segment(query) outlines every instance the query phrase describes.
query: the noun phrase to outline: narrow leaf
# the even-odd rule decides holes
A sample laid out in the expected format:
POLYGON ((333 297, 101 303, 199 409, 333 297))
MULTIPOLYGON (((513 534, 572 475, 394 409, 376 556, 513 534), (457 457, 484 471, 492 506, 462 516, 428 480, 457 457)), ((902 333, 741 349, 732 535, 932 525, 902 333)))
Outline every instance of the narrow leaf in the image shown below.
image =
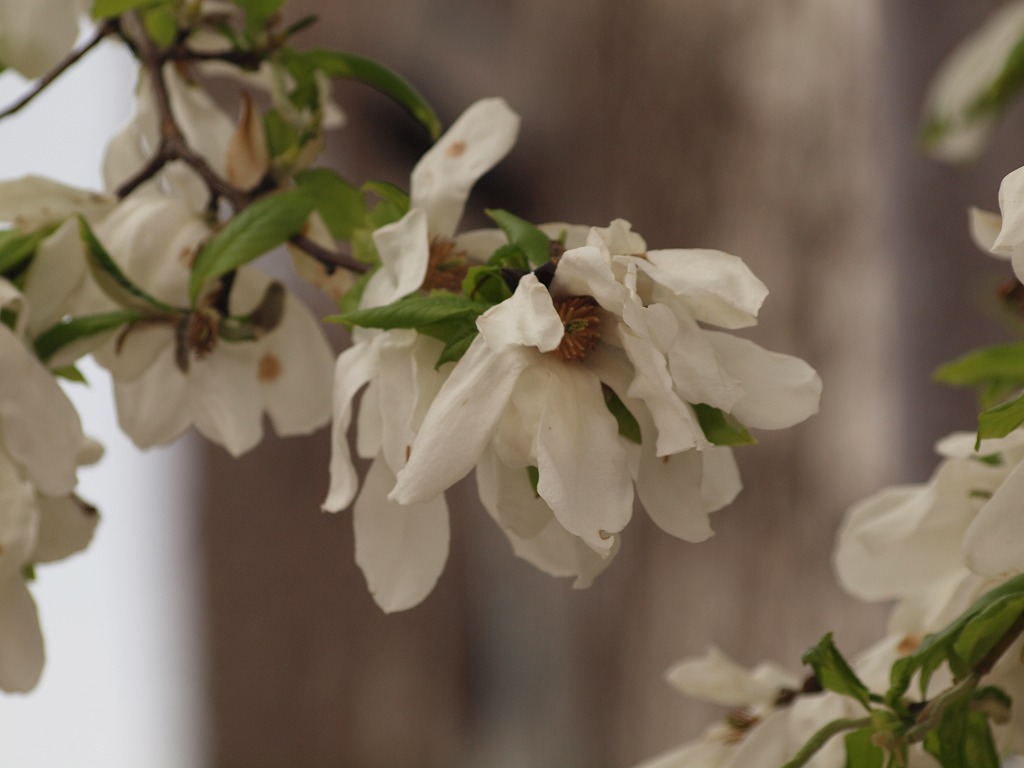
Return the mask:
POLYGON ((53 227, 47 227, 28 233, 23 233, 16 230, 10 230, 0 231, 0 275, 18 267, 22 263, 33 256, 42 240, 52 232, 53 227))
POLYGON ((413 295, 382 307, 359 310, 342 315, 332 316, 325 319, 334 322, 341 322, 356 326, 388 329, 393 328, 423 328, 447 321, 459 319, 474 318, 489 307, 456 294, 438 293, 429 296, 413 295))
POLYGON ((189 296, 194 305, 204 285, 260 256, 299 233, 314 207, 314 199, 305 190, 295 189, 263 197, 245 208, 228 222, 225 227, 204 245, 196 256, 189 284, 189 296))
POLYGON ((82 339, 117 328, 127 323, 141 319, 144 315, 140 312, 129 310, 122 310, 106 313, 75 318, 52 326, 37 337, 34 344, 37 355, 44 363, 58 351, 69 344, 82 339))
POLYGON ((943 365, 934 372, 933 376, 937 381, 956 386, 978 386, 996 382, 1017 383, 1018 386, 1024 386, 1024 343, 989 346, 972 352, 943 365))
POLYGON ((301 54, 288 50, 289 56, 301 56, 306 65, 322 71, 331 77, 349 79, 361 82, 379 91, 396 102, 427 128, 431 138, 435 140, 441 135, 442 125, 434 110, 417 90, 399 75, 381 63, 359 55, 319 49, 306 51, 301 54))

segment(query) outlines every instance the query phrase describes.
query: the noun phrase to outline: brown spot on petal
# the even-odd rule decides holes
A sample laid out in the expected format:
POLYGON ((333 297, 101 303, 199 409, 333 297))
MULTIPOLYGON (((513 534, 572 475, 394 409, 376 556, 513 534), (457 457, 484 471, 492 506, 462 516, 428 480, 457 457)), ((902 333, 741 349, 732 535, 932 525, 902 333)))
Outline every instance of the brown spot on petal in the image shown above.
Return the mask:
POLYGON ((186 246, 179 252, 178 257, 179 262, 190 269, 193 266, 196 253, 195 249, 190 246, 186 246))
POLYGON ((450 157, 460 157, 466 150, 467 146, 465 142, 461 141, 456 141, 447 147, 446 154, 450 157))
POLYGON ((273 354, 268 352, 260 360, 258 366, 258 378, 265 383, 269 383, 274 381, 279 378, 283 370, 283 366, 277 357, 273 354))
POLYGON ((922 639, 920 635, 914 634, 909 634, 902 639, 897 648, 897 652, 902 656, 907 655, 915 651, 919 646, 922 639))
POLYGON ((613 535, 602 529, 599 529, 598 534, 602 540, 606 540, 611 539, 613 535))

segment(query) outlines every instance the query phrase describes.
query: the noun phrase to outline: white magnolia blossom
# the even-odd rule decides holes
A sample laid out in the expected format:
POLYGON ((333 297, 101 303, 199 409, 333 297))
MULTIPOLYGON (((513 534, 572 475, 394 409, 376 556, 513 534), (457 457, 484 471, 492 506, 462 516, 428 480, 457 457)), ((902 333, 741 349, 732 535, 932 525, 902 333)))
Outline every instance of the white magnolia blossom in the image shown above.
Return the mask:
POLYGON ((975 113, 975 106, 1003 71, 1011 54, 1024 38, 1024 2, 1015 0, 1006 4, 993 13, 979 29, 960 43, 936 74, 926 99, 925 110, 927 147, 932 154, 947 161, 960 162, 972 159, 978 155, 991 133, 995 123, 996 112, 975 113))
MULTIPOLYGON (((733 708, 729 716, 708 728, 700 737, 641 764, 634 768, 778 768, 790 761, 819 729, 838 718, 861 718, 867 713, 856 700, 830 692, 804 693, 797 677, 770 663, 764 663, 750 670, 744 669, 715 648, 710 648, 705 656, 684 660, 668 671, 669 682, 687 696, 733 708)), ((904 649, 898 636, 889 636, 878 643, 854 661, 854 671, 868 686, 883 689, 887 686, 889 668, 904 649)), ((847 763, 842 737, 834 737, 805 764, 813 768, 844 768, 847 763)), ((909 752, 908 768, 936 768, 938 763, 917 746, 909 752)))
MULTIPOLYGON (((434 370, 441 347, 438 341, 407 331, 371 331, 357 328, 353 346, 341 354, 336 365, 330 490, 323 506, 328 511, 341 511, 355 500, 354 519, 356 558, 376 602, 387 612, 407 609, 421 602, 433 588, 447 561, 449 534, 448 509, 440 491, 414 505, 397 505, 387 499, 429 405, 452 366, 434 370), (358 426, 357 453, 373 462, 357 498, 358 480, 348 451, 347 432, 352 418, 353 398, 365 386, 358 426)), ((411 175, 410 210, 404 218, 375 232, 374 237, 382 265, 368 283, 359 305, 364 308, 386 305, 421 288, 427 276, 432 238, 452 238, 473 184, 512 149, 520 119, 501 99, 486 99, 471 106, 418 162, 411 175)))
POLYGON ((1005 176, 1000 185, 999 194, 1000 215, 972 207, 970 214, 970 225, 972 238, 979 247, 1002 259, 1010 260, 1015 274, 1019 280, 1024 280, 1024 168, 1019 168, 1005 176))
MULTIPOLYGON (((769 352, 754 343, 700 327, 699 321, 731 329, 753 324, 765 290, 738 258, 716 251, 689 250, 649 251, 624 221, 605 229, 592 228, 587 245, 564 252, 549 291, 532 273, 521 279, 512 298, 482 314, 476 323, 480 331, 432 404, 390 498, 405 505, 433 497, 478 465, 478 475, 497 472, 509 494, 520 495, 530 466, 538 468, 536 491, 562 528, 604 558, 631 516, 634 487, 654 520, 672 534, 696 542, 711 536, 708 513, 730 502, 740 487, 731 453, 708 442, 691 404, 704 403, 732 414, 751 427, 779 428, 797 423, 816 412, 821 382, 806 362, 769 352), (610 389, 638 420, 643 441, 639 447, 620 437, 618 423, 605 403, 610 389), (493 451, 501 461, 488 461, 487 452, 493 451)), ((507 529, 549 521, 502 521, 507 529)))
MULTIPOLYGON (((939 442, 936 449, 943 458, 929 483, 885 489, 851 508, 840 530, 835 555, 836 570, 843 587, 854 596, 868 601, 897 600, 889 621, 889 631, 912 647, 927 634, 944 628, 983 594, 1024 570, 1024 544, 1019 502, 1024 488, 1024 431, 1019 430, 1002 439, 983 441, 978 452, 974 451, 974 433, 956 433, 939 442)), ((1019 640, 986 676, 986 683, 1004 689, 1015 702, 1024 698, 1024 671, 1019 662, 1019 640)), ((1014 706, 1009 722, 993 729, 1000 752, 1024 751, 1024 718, 1014 706)), ((930 687, 934 691, 949 683, 948 674, 939 673, 930 687)))
POLYGON ((28 78, 38 78, 59 63, 71 50, 78 34, 80 18, 91 3, 84 0, 33 0, 29 3, 18 0, 0 0, 0 68, 12 68, 28 78))
MULTIPOLYGON (((262 437, 262 417, 265 412, 279 435, 307 434, 330 421, 330 392, 333 355, 317 320, 300 300, 285 290, 279 323, 252 341, 229 341, 215 336, 216 317, 201 307, 189 317, 193 330, 184 331, 179 315, 164 322, 158 317, 133 324, 95 352, 96 361, 110 370, 113 377, 120 426, 141 448, 171 442, 193 424, 205 436, 237 456, 255 446, 262 437)), ((96 235, 129 278, 149 294, 173 307, 189 307, 187 288, 192 258, 211 233, 202 219, 176 198, 140 194, 129 197, 96 227, 96 235)), ((260 303, 272 280, 258 269, 248 266, 238 269, 230 293, 229 313, 233 316, 249 315, 260 303)))
POLYGON ((77 413, 52 376, 26 346, 24 335, 29 313, 27 302, 9 282, 0 278, 0 307, 17 315, 12 328, 0 322, 0 460, 0 689, 7 691, 27 691, 34 687, 42 670, 44 654, 36 607, 26 584, 26 568, 34 564, 61 559, 87 546, 98 518, 94 510, 73 497, 77 465, 96 458, 94 447, 85 441, 77 413))

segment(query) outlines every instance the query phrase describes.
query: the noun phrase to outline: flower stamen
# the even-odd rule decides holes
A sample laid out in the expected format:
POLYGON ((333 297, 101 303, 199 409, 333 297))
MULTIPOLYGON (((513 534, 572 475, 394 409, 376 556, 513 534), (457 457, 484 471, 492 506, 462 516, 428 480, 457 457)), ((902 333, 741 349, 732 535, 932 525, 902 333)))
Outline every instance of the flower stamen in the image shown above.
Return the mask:
POLYGON ((554 306, 564 326, 564 337, 553 353, 565 362, 582 360, 597 344, 601 338, 599 306, 594 298, 589 296, 578 296, 562 299, 554 299, 554 306))
POLYGON ((468 272, 465 251, 456 250, 454 241, 448 238, 440 237, 433 237, 430 242, 428 266, 422 289, 427 291, 436 289, 459 293, 462 289, 462 284, 468 272))

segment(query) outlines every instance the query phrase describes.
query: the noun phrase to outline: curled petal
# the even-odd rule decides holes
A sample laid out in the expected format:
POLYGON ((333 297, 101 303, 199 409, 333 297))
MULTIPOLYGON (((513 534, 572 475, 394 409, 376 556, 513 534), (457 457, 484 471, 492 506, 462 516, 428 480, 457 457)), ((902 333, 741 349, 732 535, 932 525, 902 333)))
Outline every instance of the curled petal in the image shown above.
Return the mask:
POLYGON ((400 220, 375 231, 373 235, 381 261, 381 266, 369 279, 360 302, 360 308, 371 308, 387 305, 419 289, 425 279, 429 258, 429 237, 426 214, 422 210, 413 208, 400 220))
POLYGON ((1024 517, 1020 513, 1020 501, 1024 496, 1024 463, 1014 469, 982 508, 964 535, 962 549, 968 567, 974 572, 983 576, 996 577, 1024 571, 1024 517))
POLYGON ((520 123, 520 117, 500 98, 482 99, 470 106, 414 167, 411 177, 411 205, 425 210, 431 234, 450 236, 454 233, 473 184, 503 158, 511 149, 517 136, 520 123))
POLYGON ((708 648, 704 656, 686 659, 673 665, 666 673, 665 677, 668 682, 688 697, 724 706, 734 707, 772 704, 783 688, 798 689, 800 685, 798 678, 772 663, 763 663, 752 669, 743 668, 714 646, 708 648))
POLYGON ((477 319, 477 327, 491 349, 499 353, 512 345, 529 346, 535 347, 542 352, 550 352, 558 347, 564 335, 564 326, 553 304, 547 288, 541 284, 532 273, 521 278, 512 297, 488 310, 477 319))

